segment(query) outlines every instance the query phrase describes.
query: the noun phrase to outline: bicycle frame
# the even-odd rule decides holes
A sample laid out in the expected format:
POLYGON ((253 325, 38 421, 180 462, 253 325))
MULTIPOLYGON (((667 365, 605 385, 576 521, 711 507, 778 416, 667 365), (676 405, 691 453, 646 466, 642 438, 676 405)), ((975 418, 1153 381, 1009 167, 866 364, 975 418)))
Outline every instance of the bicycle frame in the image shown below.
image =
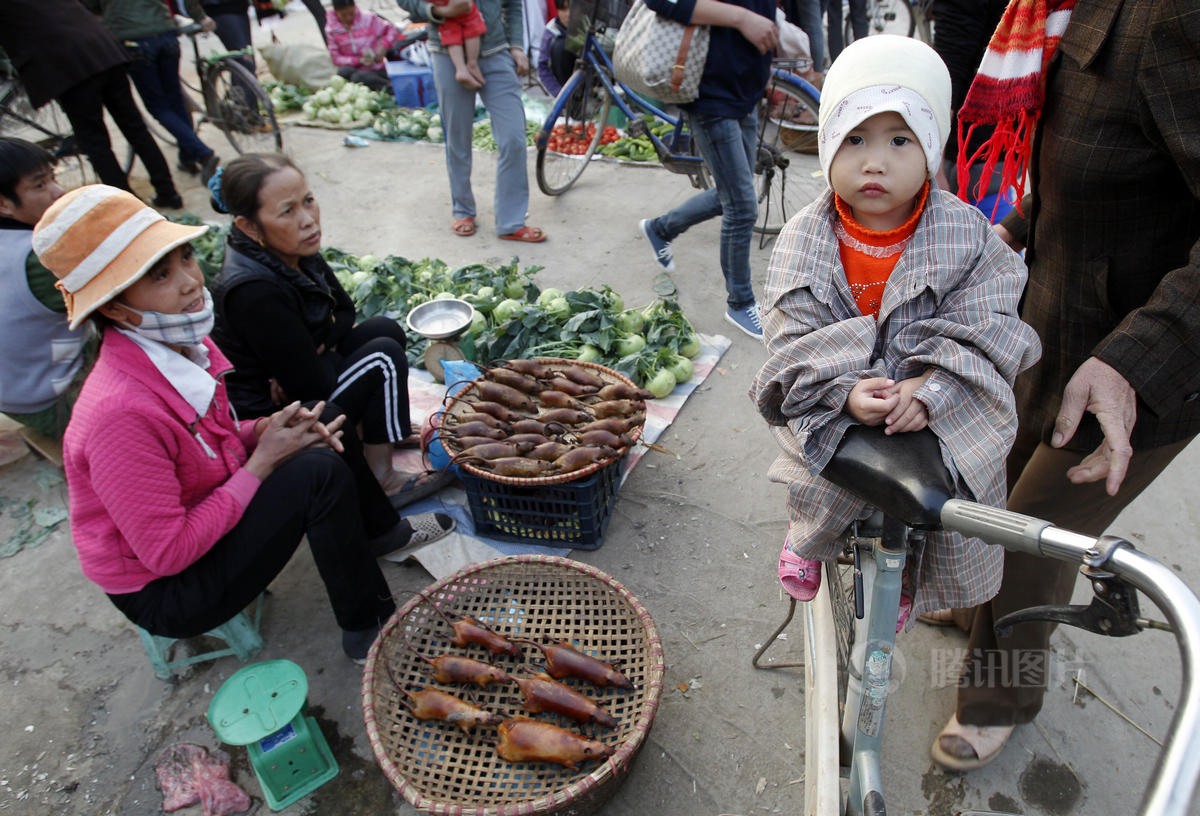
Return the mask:
POLYGON ((615 105, 630 122, 639 121, 639 116, 625 101, 624 96, 646 112, 674 126, 671 148, 647 129, 644 135, 648 136, 664 165, 673 172, 688 174, 695 172, 703 166, 703 159, 699 156, 674 152, 674 146, 682 143, 680 138, 684 124, 682 117, 673 117, 636 93, 615 77, 613 64, 590 31, 586 36, 583 48, 578 58, 584 65, 577 67, 560 92, 542 128, 536 136, 536 145, 539 150, 545 149, 555 122, 572 95, 590 71, 603 86, 615 105))
POLYGON ((1181 653, 1181 695, 1160 755, 1139 808, 1141 816, 1185 816, 1200 776, 1200 688, 1196 683, 1196 670, 1200 663, 1200 600, 1178 575, 1154 559, 1135 550, 1129 542, 1113 537, 1094 538, 1054 527, 1046 521, 953 498, 944 504, 941 513, 943 528, 999 544, 1009 549, 1065 561, 1077 561, 1090 568, 1107 570, 1147 595, 1167 617, 1181 653))
MULTIPOLYGON (((1135 549, 1128 541, 1107 536, 1099 539, 1055 527, 1047 521, 950 497, 949 481, 936 484, 932 470, 939 460, 914 457, 912 448, 902 452, 898 473, 887 472, 889 457, 899 444, 919 445, 916 433, 898 443, 868 428, 853 427, 823 475, 880 507, 885 514, 880 543, 874 546, 877 579, 855 593, 873 600, 865 620, 856 625, 841 735, 851 740, 850 771, 851 788, 845 814, 873 816, 884 813, 879 749, 892 662, 896 616, 907 541, 921 529, 944 529, 1021 552, 1079 563, 1101 600, 1112 597, 1099 592, 1105 581, 1123 582, 1147 595, 1167 617, 1180 649, 1182 673, 1180 700, 1139 809, 1141 816, 1185 816, 1200 775, 1200 687, 1194 682, 1200 661, 1200 600, 1175 572, 1135 549), (853 685, 857 667, 861 682, 853 685)), ((831 750, 839 734, 830 737, 828 721, 834 719, 838 702, 834 608, 830 593, 840 589, 840 579, 828 574, 815 601, 805 605, 805 692, 811 718, 825 720, 806 724, 810 748, 805 754, 805 814, 834 814, 840 810, 839 751, 831 750)), ((1128 635, 1148 627, 1147 623, 1126 615, 1137 606, 1117 611, 1117 627, 1102 619, 1097 626, 1074 617, 1075 622, 1101 634, 1128 635)), ((1035 612, 1025 619, 1071 619, 1035 612)), ((857 548, 858 526, 850 535, 857 548)))

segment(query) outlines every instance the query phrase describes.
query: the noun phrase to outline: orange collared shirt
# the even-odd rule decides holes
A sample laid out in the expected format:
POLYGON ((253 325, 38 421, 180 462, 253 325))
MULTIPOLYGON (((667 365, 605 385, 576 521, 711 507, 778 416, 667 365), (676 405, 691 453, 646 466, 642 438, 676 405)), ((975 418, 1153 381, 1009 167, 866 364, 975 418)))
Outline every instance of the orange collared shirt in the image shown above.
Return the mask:
POLYGON ((927 199, 929 187, 928 181, 918 196, 917 204, 911 216, 899 227, 886 231, 874 231, 863 226, 854 219, 849 207, 840 196, 834 195, 838 218, 835 224, 835 231, 839 241, 840 256, 849 286, 861 313, 877 318, 886 284, 903 250, 915 231, 927 199))

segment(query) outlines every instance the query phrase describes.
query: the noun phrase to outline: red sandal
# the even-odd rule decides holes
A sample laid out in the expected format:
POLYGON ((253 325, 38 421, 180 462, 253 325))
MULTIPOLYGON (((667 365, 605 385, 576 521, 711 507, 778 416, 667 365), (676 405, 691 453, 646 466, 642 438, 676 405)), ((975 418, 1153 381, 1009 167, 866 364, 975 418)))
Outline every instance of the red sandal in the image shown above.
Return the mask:
POLYGON ((512 233, 499 235, 499 239, 532 243, 539 243, 545 241, 547 236, 544 231, 537 227, 524 226, 512 233))
POLYGON ((455 218, 452 222, 452 229, 455 234, 461 237, 468 237, 476 234, 476 226, 474 217, 466 217, 462 218, 455 218))

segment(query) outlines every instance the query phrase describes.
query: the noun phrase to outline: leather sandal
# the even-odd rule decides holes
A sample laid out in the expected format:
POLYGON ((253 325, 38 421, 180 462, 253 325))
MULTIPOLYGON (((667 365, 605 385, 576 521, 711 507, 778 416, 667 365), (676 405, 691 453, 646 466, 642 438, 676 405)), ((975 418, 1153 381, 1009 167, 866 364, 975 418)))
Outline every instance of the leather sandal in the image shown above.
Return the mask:
POLYGON ((467 217, 463 218, 455 218, 452 222, 452 229, 455 234, 461 237, 468 237, 476 234, 476 226, 474 217, 467 217))
POLYGON ((926 612, 919 615, 917 620, 930 626, 943 627, 955 626, 952 609, 939 609, 926 612))
POLYGON ((935 763, 944 769, 956 772, 965 772, 985 766, 997 758, 1012 735, 1016 726, 973 726, 960 724, 955 713, 937 736, 931 746, 931 756, 935 763), (957 740, 964 747, 971 752, 971 756, 960 756, 958 752, 952 752, 943 745, 943 739, 957 740))
POLYGON ((544 231, 537 227, 524 226, 512 233, 499 235, 499 239, 532 243, 539 243, 545 241, 547 236, 544 231))

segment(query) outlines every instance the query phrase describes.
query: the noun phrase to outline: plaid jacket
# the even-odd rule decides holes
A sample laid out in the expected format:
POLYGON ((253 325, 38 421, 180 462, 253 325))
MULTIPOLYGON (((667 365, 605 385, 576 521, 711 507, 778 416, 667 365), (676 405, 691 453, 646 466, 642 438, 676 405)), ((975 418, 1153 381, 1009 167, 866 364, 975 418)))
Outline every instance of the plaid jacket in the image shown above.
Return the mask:
MULTIPOLYGON (((806 557, 825 560, 836 555, 835 539, 853 519, 865 516, 869 505, 818 476, 853 420, 843 409, 850 390, 861 379, 880 375, 905 380, 933 367, 935 372, 915 394, 928 408, 930 427, 942 442, 943 459, 954 478, 958 495, 999 507, 1005 500, 1004 460, 1017 430, 1011 382, 1035 361, 1040 347, 1036 335, 1015 313, 1027 277, 1019 257, 997 238, 984 216, 948 193, 933 189, 914 234, 899 259, 884 292, 878 321, 858 311, 841 266, 833 224, 836 214, 831 190, 792 219, 780 235, 770 262, 765 290, 763 324, 769 356, 750 391, 783 451, 768 472, 771 480, 788 484, 789 546, 806 557)), ((991 597, 999 588, 1002 552, 977 540, 941 533, 929 536, 923 552, 914 555, 918 610, 976 605, 991 597)))
MULTIPOLYGON (((1067 380, 1090 355, 1115 367, 1132 384, 1139 398, 1132 443, 1136 450, 1182 440, 1200 432, 1200 13, 1195 0, 1079 0, 1049 71, 1045 108, 1035 144, 1028 247, 1029 285, 1022 314, 1046 344, 1041 363, 1018 379, 1016 390, 1021 422, 1048 442, 1067 380)), ((1101 442, 1100 426, 1087 414, 1069 447, 1089 452, 1101 442)))

